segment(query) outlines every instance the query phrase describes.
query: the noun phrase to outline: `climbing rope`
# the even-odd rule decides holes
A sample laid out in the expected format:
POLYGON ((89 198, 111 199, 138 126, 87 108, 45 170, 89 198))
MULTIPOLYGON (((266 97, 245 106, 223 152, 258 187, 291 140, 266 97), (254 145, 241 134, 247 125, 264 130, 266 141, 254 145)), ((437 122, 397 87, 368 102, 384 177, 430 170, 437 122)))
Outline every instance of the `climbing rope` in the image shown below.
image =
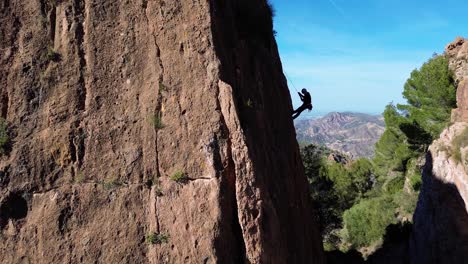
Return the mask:
POLYGON ((284 73, 287 79, 287 82, 288 80, 290 84, 291 82, 291 84, 296 91, 297 92, 299 92, 296 88, 293 82, 292 81, 291 77, 290 79, 286 72, 285 70, 284 73))

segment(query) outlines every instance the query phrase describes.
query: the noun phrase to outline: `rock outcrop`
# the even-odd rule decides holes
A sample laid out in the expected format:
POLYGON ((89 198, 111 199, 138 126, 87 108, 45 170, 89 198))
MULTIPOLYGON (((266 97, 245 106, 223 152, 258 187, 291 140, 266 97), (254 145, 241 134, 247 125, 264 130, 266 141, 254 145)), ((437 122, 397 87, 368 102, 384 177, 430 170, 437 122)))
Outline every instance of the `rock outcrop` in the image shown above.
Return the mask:
POLYGON ((468 122, 468 57, 468 40, 460 37, 457 37, 455 41, 448 45, 445 52, 449 59, 449 64, 450 68, 454 71, 456 80, 458 82, 457 95, 457 100, 458 108, 453 110, 452 115, 452 122, 468 122))
POLYGON ((141 0, 137 1, 83 0, 70 1, 58 0, 8 0, 0 2, 0 109, 9 126, 10 148, 0 159, 0 253, 3 263, 324 263, 320 235, 315 223, 290 113, 292 106, 273 35, 270 8, 265 0, 197 1, 141 0))
POLYGON ((452 118, 453 124, 442 133, 439 139, 433 142, 426 157, 426 163, 423 173, 423 183, 417 207, 414 216, 414 224, 412 238, 410 242, 410 249, 411 263, 466 263, 468 256, 468 144, 468 96, 468 41, 458 37, 454 42, 448 45, 446 49, 446 54, 449 58, 449 64, 455 75, 458 84, 457 93, 457 100, 458 108, 452 111, 452 118))

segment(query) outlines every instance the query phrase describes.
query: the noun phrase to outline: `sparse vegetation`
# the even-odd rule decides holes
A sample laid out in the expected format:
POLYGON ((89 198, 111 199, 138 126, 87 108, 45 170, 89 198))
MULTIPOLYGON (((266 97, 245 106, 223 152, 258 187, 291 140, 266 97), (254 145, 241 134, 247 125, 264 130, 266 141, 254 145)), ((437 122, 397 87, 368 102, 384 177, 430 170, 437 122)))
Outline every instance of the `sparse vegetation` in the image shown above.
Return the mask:
POLYGON ((161 114, 160 112, 156 112, 151 118, 151 122, 153 126, 157 129, 163 129, 165 126, 162 121, 161 114))
POLYGON ((409 177, 410 181, 412 187, 414 191, 419 191, 421 187, 422 183, 422 176, 419 174, 415 174, 409 177))
POLYGON ((157 186, 155 189, 155 194, 158 198, 159 197, 163 196, 163 193, 161 187, 157 186))
MULTIPOLYGON (((460 135, 456 136, 452 142, 452 156, 457 162, 461 162, 462 160, 462 155, 461 151, 464 147, 468 146, 468 127, 464 129, 460 135)), ((465 159, 465 164, 468 163, 467 159, 466 161, 465 159)))
POLYGON ((102 182, 104 189, 109 190, 111 190, 117 188, 122 185, 122 182, 119 181, 118 178, 109 178, 102 182))
POLYGON ((7 123, 5 119, 1 118, 0 119, 0 155, 2 155, 6 153, 8 151, 6 150, 9 140, 9 138, 7 130, 7 123))
POLYGON ((179 183, 186 183, 188 181, 188 177, 185 173, 181 171, 178 171, 174 173, 170 178, 172 180, 179 183))
POLYGON ((167 90, 166 86, 162 83, 160 81, 159 86, 159 92, 163 92, 167 90))
POLYGON ((54 50, 53 48, 49 47, 47 50, 46 57, 46 61, 49 62, 59 62, 61 59, 61 55, 54 50))
POLYGON ((78 171, 77 175, 75 177, 75 182, 76 184, 80 184, 80 183, 84 182, 85 178, 85 177, 82 171, 78 171))
POLYGON ((147 234, 145 237, 145 239, 146 243, 151 244, 151 245, 167 243, 168 242, 170 237, 168 234, 160 233, 159 234, 152 232, 154 233, 147 234))
POLYGON ((245 104, 245 106, 249 108, 253 108, 253 103, 251 99, 250 98, 246 100, 244 104, 245 104))

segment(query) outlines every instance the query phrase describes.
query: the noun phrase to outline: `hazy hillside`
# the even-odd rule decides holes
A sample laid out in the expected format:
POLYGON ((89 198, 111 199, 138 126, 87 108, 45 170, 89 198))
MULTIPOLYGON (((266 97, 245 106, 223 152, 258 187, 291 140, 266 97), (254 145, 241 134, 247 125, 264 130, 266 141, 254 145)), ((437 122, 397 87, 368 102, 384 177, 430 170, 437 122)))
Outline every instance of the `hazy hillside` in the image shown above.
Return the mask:
POLYGON ((383 117, 379 115, 371 115, 360 113, 352 113, 348 112, 344 113, 333 112, 321 118, 297 121, 295 125, 297 133, 297 138, 299 142, 311 143, 315 144, 324 145, 331 149, 343 152, 355 158, 360 157, 371 157, 374 152, 374 145, 383 133, 384 129, 383 117))

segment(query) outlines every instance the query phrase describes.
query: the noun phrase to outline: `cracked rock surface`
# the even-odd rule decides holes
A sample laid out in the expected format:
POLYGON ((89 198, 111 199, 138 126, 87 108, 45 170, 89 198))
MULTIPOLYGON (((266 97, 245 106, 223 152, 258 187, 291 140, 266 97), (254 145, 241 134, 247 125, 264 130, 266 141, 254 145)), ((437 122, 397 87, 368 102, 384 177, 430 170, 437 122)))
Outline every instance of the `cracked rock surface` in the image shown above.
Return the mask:
POLYGON ((321 241, 311 204, 291 118, 292 105, 273 34, 267 1, 165 0, 116 1, 105 0, 37 1, 5 0, 0 2, 0 114, 8 123, 10 145, 6 154, 0 157, 0 255, 3 263, 324 263, 321 241), (144 240, 151 233, 167 238, 152 244, 144 240))

